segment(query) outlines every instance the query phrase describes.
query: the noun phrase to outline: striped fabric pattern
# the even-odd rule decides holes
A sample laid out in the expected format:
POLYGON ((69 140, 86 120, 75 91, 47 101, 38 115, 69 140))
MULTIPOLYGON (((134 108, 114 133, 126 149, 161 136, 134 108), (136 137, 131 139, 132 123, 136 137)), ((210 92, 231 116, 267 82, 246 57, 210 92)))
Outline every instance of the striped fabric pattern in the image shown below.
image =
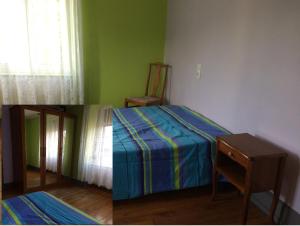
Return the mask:
POLYGON ((183 106, 168 105, 170 106, 157 106, 134 108, 128 108, 114 109, 113 116, 113 183, 114 183, 113 196, 113 200, 127 199, 134 198, 153 193, 165 191, 176 190, 209 184, 211 181, 211 174, 213 161, 216 151, 216 136, 230 134, 230 132, 202 115, 183 106))
POLYGON ((55 197, 48 193, 44 192, 36 192, 20 196, 19 196, 2 201, 2 224, 6 225, 10 224, 17 225, 21 224, 32 225, 48 225, 65 224, 63 225, 78 224, 84 225, 91 224, 96 225, 100 223, 95 219, 83 212, 67 204, 61 200, 55 197))

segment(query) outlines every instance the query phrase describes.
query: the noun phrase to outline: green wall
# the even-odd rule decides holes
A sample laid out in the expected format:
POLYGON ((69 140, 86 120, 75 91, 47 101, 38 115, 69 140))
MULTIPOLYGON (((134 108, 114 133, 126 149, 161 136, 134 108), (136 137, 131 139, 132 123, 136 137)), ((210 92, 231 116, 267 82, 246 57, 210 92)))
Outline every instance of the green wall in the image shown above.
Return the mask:
POLYGON ((25 142, 27 154, 27 165, 33 166, 39 168, 40 166, 40 156, 39 152, 40 148, 39 149, 40 139, 40 135, 39 137, 40 131, 40 117, 36 117, 34 118, 26 119, 25 122, 25 142))
POLYGON ((85 103, 90 104, 109 104, 118 107, 123 105, 124 98, 128 96, 139 96, 144 94, 146 80, 149 62, 163 61, 164 53, 165 32, 166 22, 167 0, 86 0, 82 2, 83 39, 84 59, 85 89, 85 103))

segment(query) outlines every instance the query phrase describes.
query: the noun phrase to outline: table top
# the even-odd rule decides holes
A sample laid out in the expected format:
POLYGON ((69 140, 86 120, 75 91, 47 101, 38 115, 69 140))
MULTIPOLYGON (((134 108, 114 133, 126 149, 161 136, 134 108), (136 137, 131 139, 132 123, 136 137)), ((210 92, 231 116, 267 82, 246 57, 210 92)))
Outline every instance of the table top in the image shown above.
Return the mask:
POLYGON ((287 155, 287 153, 281 148, 273 144, 262 139, 251 135, 247 133, 244 133, 240 134, 235 134, 223 136, 217 138, 223 141, 230 146, 236 149, 246 156, 251 159, 255 158, 266 157, 283 157, 287 155))

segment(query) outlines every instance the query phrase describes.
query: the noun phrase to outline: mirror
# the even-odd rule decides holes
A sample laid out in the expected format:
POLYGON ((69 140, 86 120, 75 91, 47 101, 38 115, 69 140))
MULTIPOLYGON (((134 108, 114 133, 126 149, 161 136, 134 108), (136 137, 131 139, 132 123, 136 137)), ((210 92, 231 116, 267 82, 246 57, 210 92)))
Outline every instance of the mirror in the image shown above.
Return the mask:
POLYGON ((62 156, 62 175, 66 177, 71 177, 72 175, 72 153, 73 145, 74 125, 74 118, 68 117, 64 117, 63 137, 62 156))
POLYGON ((25 142, 26 164, 26 182, 27 188, 33 188, 41 186, 41 178, 40 155, 40 113, 41 112, 24 109, 24 113, 25 119, 24 117, 25 137, 25 142))
POLYGON ((47 113, 45 116, 46 128, 45 132, 46 142, 46 166, 45 181, 46 185, 49 184, 53 184, 57 182, 58 159, 59 129, 59 116, 57 115, 47 113))

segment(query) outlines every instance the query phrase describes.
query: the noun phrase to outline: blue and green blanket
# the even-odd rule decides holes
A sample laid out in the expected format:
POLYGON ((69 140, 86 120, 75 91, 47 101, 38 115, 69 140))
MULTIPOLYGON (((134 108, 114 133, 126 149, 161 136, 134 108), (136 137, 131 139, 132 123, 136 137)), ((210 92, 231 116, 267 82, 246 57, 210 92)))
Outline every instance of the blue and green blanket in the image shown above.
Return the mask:
POLYGON ((220 126, 202 115, 183 106, 178 106, 171 105, 167 106, 157 106, 134 108, 128 108, 114 109, 113 114, 113 200, 129 199, 138 197, 153 193, 182 189, 206 185, 211 183, 212 171, 212 166, 216 150, 216 137, 221 135, 230 134, 230 132, 220 126))
POLYGON ((98 221, 85 213, 67 204, 61 200, 45 192, 35 192, 25 195, 19 196, 2 201, 2 224, 6 225, 9 224, 18 225, 16 224, 37 225, 44 225, 48 224, 52 225, 59 224, 69 225, 74 224, 78 225, 96 224, 100 224, 98 221))

